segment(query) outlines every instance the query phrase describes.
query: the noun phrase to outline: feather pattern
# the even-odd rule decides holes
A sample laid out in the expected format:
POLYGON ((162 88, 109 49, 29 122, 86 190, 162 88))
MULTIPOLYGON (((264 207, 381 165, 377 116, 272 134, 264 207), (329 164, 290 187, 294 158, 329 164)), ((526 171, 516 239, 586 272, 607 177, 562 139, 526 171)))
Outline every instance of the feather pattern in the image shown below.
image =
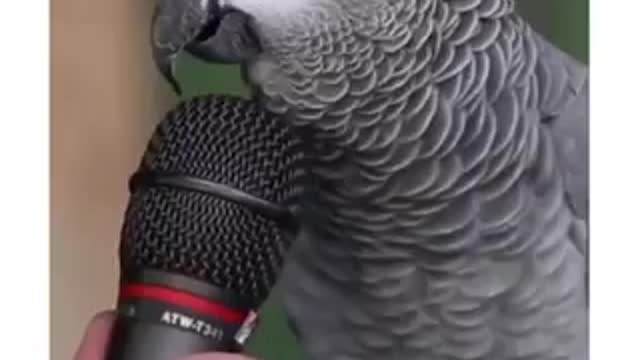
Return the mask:
POLYGON ((337 360, 414 359, 527 359, 586 360, 587 138, 587 69, 538 36, 514 12, 513 0, 410 0, 390 1, 334 0, 281 26, 280 31, 263 31, 266 54, 246 69, 263 105, 302 129, 313 161, 314 191, 305 205, 305 228, 285 273, 288 313, 309 359, 337 360))

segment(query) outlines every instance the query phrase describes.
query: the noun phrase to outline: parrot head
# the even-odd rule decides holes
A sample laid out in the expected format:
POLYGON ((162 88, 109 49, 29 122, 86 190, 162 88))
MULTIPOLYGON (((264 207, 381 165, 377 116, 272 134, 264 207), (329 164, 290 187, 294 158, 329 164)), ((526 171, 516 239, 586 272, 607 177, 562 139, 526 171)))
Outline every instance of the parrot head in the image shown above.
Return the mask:
POLYGON ((347 9, 352 14, 383 0, 156 0, 156 4, 151 27, 151 41, 154 62, 165 79, 171 83, 178 94, 180 90, 174 76, 174 67, 177 56, 183 51, 187 52, 204 61, 214 63, 240 63, 249 62, 259 56, 274 38, 282 39, 307 35, 311 32, 318 33, 318 28, 331 29, 332 22, 337 23, 337 14, 347 9))

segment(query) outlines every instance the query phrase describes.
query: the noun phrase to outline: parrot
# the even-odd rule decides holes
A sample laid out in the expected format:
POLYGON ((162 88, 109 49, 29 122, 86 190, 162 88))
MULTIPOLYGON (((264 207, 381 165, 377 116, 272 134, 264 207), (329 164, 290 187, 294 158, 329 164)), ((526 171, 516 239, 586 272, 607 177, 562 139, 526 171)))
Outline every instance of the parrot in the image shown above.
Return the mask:
POLYGON ((308 360, 588 360, 588 189, 588 67, 545 39, 518 13, 513 0, 156 0, 150 36, 155 65, 179 93, 180 89, 174 75, 177 56, 184 51, 208 63, 239 64, 253 100, 300 131, 309 159, 310 189, 301 213, 302 227, 283 274, 284 304, 290 325, 308 360))

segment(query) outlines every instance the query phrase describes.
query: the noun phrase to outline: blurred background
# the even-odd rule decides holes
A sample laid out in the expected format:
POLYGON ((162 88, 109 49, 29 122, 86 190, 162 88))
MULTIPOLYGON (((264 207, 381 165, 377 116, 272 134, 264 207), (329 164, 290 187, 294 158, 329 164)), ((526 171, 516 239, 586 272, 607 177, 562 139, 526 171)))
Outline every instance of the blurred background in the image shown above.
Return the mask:
MULTIPOLYGON (((51 347, 53 360, 70 360, 87 321, 98 311, 112 307, 114 303, 118 273, 116 252, 123 212, 128 198, 126 185, 128 177, 135 169, 154 126, 168 109, 178 100, 157 74, 152 64, 147 40, 153 0, 52 0, 51 27, 52 120, 51 179, 51 347)), ((554 43, 588 64, 588 0, 519 0, 517 5, 537 30, 548 36, 554 43)), ((245 94, 237 66, 209 66, 186 56, 179 61, 178 76, 187 97, 205 93, 245 94)), ((250 347, 251 352, 266 360, 300 360, 300 354, 286 326, 277 292, 267 303, 261 326, 250 347)))

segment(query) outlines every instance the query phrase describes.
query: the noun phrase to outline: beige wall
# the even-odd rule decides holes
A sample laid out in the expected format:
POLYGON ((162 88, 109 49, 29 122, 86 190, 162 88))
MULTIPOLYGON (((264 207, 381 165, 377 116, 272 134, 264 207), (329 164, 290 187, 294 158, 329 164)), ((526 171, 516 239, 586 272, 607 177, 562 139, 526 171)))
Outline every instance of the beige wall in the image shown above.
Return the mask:
POLYGON ((159 85, 159 79, 151 63, 147 41, 152 0, 52 0, 52 149, 51 268, 52 359, 57 360, 70 359, 87 320, 97 311, 110 307, 114 302, 117 273, 116 252, 122 215, 127 199, 126 178, 135 167, 154 123, 165 109, 160 98, 168 98, 167 86, 159 85))

